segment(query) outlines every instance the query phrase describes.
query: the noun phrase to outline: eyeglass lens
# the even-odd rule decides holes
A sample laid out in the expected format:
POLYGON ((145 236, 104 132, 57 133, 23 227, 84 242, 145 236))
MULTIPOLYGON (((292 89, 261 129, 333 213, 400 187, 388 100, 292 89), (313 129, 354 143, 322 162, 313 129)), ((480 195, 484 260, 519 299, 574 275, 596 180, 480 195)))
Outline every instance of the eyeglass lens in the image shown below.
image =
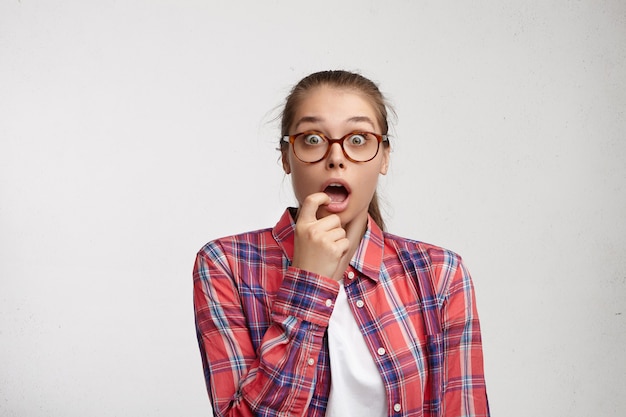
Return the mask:
MULTIPOLYGON (((370 133, 351 133, 338 140, 342 145, 343 152, 349 158, 355 161, 363 162, 368 161, 374 158, 378 152, 379 142, 376 136, 370 133)), ((294 142, 294 151, 297 157, 305 162, 317 162, 325 157, 331 143, 326 137, 319 133, 314 133, 308 132, 296 136, 294 142)))

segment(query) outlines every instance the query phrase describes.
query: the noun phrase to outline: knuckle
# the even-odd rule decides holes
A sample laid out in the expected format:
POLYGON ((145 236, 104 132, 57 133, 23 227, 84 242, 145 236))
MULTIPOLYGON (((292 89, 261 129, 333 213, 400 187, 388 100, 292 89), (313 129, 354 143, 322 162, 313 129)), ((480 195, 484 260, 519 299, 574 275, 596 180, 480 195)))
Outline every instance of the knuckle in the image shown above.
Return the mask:
POLYGON ((320 239, 320 234, 318 230, 316 228, 312 227, 307 229, 307 236, 310 240, 315 241, 321 240, 320 239))

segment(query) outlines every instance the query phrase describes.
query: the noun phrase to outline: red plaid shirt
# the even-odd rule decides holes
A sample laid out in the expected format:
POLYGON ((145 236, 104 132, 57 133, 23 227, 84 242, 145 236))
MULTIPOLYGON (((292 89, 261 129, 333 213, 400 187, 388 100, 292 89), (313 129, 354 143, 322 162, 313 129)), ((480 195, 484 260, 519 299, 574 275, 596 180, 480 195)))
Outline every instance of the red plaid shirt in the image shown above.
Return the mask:
MULTIPOLYGON (((340 285, 335 280, 290 267, 294 243, 294 223, 289 211, 285 212, 276 227, 220 239, 209 243, 198 252, 194 272, 194 302, 197 332, 207 385, 215 416, 324 416, 331 380, 326 331, 340 285)), ((489 416, 484 378, 480 330, 471 280, 458 255, 441 248, 384 233, 370 218, 367 230, 344 276, 345 291, 359 327, 383 379, 389 407, 388 416, 489 416)))

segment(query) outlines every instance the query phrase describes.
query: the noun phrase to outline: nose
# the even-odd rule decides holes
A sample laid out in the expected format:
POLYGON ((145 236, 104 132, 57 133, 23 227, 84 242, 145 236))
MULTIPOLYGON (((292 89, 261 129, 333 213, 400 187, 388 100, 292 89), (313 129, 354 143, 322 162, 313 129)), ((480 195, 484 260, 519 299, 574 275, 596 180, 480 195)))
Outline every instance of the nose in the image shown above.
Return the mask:
POLYGON ((342 148, 340 143, 333 143, 330 148, 326 161, 327 168, 331 169, 336 167, 341 168, 345 168, 345 156, 342 148))

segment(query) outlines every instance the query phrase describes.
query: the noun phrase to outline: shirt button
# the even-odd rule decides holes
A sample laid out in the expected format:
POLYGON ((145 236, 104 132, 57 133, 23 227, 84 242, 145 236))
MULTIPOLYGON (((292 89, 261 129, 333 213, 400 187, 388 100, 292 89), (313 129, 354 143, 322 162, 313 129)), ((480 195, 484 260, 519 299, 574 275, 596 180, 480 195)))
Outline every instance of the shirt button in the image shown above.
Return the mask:
POLYGON ((356 302, 356 306, 359 308, 363 308, 364 306, 364 302, 361 300, 357 300, 356 302))
POLYGON ((309 366, 315 365, 314 364, 315 362, 313 358, 309 358, 307 362, 309 366))
POLYGON ((394 411, 396 412, 400 412, 402 407, 401 406, 399 403, 396 403, 393 407, 394 411))
POLYGON ((379 347, 381 348, 378 348, 377 352, 380 356, 385 355, 386 351, 383 347, 379 347))
POLYGON ((353 271, 349 271, 351 272, 348 272, 347 276, 351 281, 355 276, 355 275, 353 271))
POLYGON ((327 299, 325 303, 325 304, 327 307, 331 307, 332 305, 332 301, 331 299, 327 299))

